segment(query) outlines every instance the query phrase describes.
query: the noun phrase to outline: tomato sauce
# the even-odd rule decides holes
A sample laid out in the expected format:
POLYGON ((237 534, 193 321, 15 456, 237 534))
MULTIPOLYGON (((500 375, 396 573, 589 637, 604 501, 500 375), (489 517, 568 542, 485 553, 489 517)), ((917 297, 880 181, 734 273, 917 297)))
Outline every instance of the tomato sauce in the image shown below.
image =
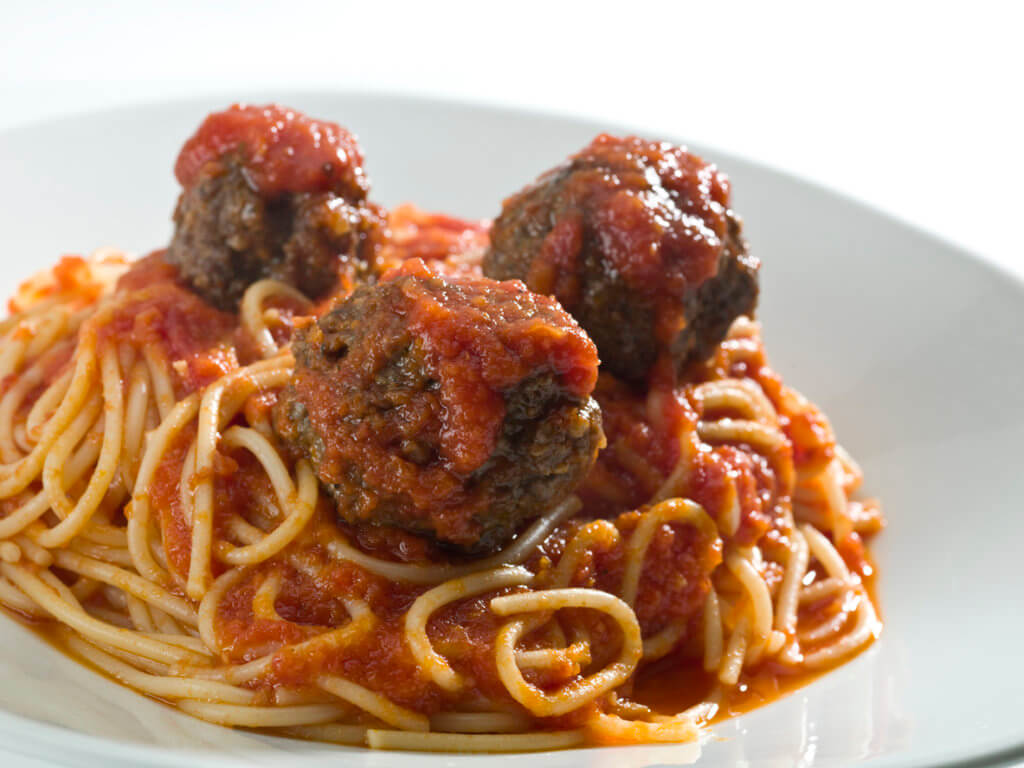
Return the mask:
POLYGON ((409 203, 390 210, 387 220, 388 235, 378 254, 378 262, 383 269, 395 267, 410 259, 420 259, 443 275, 459 275, 482 276, 481 260, 489 242, 490 222, 462 220, 445 214, 424 212, 409 203))
MULTIPOLYGON (((720 542, 705 535, 694 526, 663 526, 656 530, 646 551, 634 609, 644 635, 652 635, 675 621, 689 621, 699 612, 709 591, 711 572, 722 562, 722 550, 720 542)), ((610 520, 622 537, 613 547, 597 543, 581 560, 572 576, 571 585, 597 589, 620 595, 625 568, 626 545, 644 509, 624 513, 610 520)), ((567 542, 587 521, 589 510, 585 508, 580 516, 565 524, 549 536, 535 556, 527 564, 539 573, 536 584, 541 587, 547 584, 550 572, 544 566, 545 561, 557 563, 567 542)))
MULTIPOLYGON (((684 649, 639 669, 632 695, 635 700, 661 714, 670 715, 683 711, 707 699, 716 684, 715 676, 704 671, 699 658, 695 658, 689 649, 684 649)), ((833 665, 814 670, 798 670, 770 659, 744 671, 737 686, 726 689, 713 720, 717 722, 748 712, 803 687, 849 661, 849 657, 844 657, 833 665)), ((857 571, 879 618, 882 614, 877 592, 877 576, 873 565, 866 558, 863 570, 857 571)), ((823 611, 831 608, 831 601, 823 601, 818 608, 823 611)), ((813 615, 814 607, 808 612, 813 615)))
MULTIPOLYGON (((188 429, 174 438, 158 464, 148 490, 151 506, 158 516, 169 567, 182 581, 187 577, 191 550, 191 527, 182 508, 180 483, 182 471, 193 436, 188 429)), ((260 462, 248 451, 237 449, 215 454, 213 467, 214 517, 214 538, 228 540, 227 527, 232 515, 244 516, 251 511, 267 510, 271 499, 275 499, 274 490, 260 462)), ((224 568, 214 562, 214 574, 224 568)), ((194 496, 194 488, 188 488, 185 494, 194 496)))
POLYGON ((90 321, 99 341, 117 343, 128 342, 137 349, 158 348, 172 367, 181 396, 201 389, 240 366, 232 336, 239 323, 233 315, 217 310, 176 281, 176 269, 163 261, 162 254, 158 252, 140 261, 121 278, 110 304, 90 321))
POLYGON ((182 467, 192 439, 185 433, 180 433, 173 441, 158 464, 148 490, 151 513, 155 513, 161 530, 161 538, 169 567, 183 582, 188 573, 191 548, 191 530, 181 508, 179 489, 182 467))
POLYGON ((115 275, 124 269, 127 260, 120 254, 107 254, 86 259, 78 255, 64 255, 53 268, 38 273, 21 284, 15 294, 8 302, 8 312, 13 314, 23 311, 40 301, 61 298, 72 308, 84 307, 93 303, 108 289, 108 284, 103 277, 115 275))
MULTIPOLYGON (((350 562, 330 560, 324 548, 315 543, 318 534, 333 525, 329 510, 324 509, 314 525, 314 537, 296 550, 305 567, 300 571, 286 562, 267 563, 252 572, 218 607, 215 627, 224 649, 225 660, 240 664, 274 651, 270 673, 258 683, 261 687, 304 686, 323 674, 335 674, 382 693, 398 703, 429 713, 440 711, 457 699, 437 689, 421 671, 405 640, 405 615, 413 602, 426 588, 388 581, 350 562), (342 647, 324 645, 297 652, 283 644, 293 644, 350 622, 346 601, 361 601, 375 614, 372 628, 364 634, 354 634, 342 647), (281 586, 274 607, 279 617, 271 619, 253 615, 252 601, 260 582, 273 572, 281 577, 281 586)), ((492 648, 503 619, 492 614, 487 606, 493 594, 446 605, 432 616, 427 628, 437 650, 449 659, 454 670, 465 678, 469 690, 459 696, 472 698, 476 693, 511 703, 497 672, 492 648)), ((568 678, 572 670, 564 670, 560 681, 568 678)))
POLYGON ((370 185, 362 169, 363 156, 354 136, 336 123, 314 120, 302 114, 277 105, 257 106, 235 104, 226 110, 209 115, 194 135, 186 141, 175 163, 175 175, 184 188, 195 184, 204 168, 215 171, 222 158, 233 156, 241 161, 252 185, 266 197, 273 198, 285 194, 332 192, 354 200, 365 199, 370 185))
MULTIPOLYGON (((500 422, 495 416, 504 412, 503 393, 539 370, 554 369, 566 393, 586 399, 596 383, 597 353, 593 344, 578 326, 545 322, 546 316, 558 308, 553 301, 530 293, 520 282, 474 285, 473 300, 439 302, 430 292, 410 286, 408 296, 412 303, 404 309, 410 334, 422 341, 442 376, 442 400, 454 401, 448 411, 453 421, 445 426, 449 452, 457 472, 469 472, 480 466, 490 454, 500 422)), ((383 277, 385 281, 410 274, 429 279, 434 276, 423 263, 414 261, 383 277)))

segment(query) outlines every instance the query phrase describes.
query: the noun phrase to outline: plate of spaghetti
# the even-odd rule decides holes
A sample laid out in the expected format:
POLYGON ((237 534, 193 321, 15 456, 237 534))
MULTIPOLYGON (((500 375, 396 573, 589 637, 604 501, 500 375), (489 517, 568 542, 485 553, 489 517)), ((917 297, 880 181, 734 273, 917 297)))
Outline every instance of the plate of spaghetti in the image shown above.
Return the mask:
POLYGON ((358 764, 484 765, 495 758, 561 765, 721 764, 907 764, 1013 751, 1024 736, 1011 715, 1024 689, 1009 640, 1020 626, 1012 545, 1024 529, 1010 502, 1022 498, 1021 480, 1000 463, 1020 452, 1024 343, 1011 330, 1024 321, 1020 285, 945 245, 821 190, 726 155, 582 120, 393 97, 300 94, 287 103, 173 104, 35 126, 0 137, 0 161, 11 187, 0 222, 7 252, 24 254, 1 268, 10 310, 0 326, 0 590, 5 748, 94 764, 304 760, 358 764))

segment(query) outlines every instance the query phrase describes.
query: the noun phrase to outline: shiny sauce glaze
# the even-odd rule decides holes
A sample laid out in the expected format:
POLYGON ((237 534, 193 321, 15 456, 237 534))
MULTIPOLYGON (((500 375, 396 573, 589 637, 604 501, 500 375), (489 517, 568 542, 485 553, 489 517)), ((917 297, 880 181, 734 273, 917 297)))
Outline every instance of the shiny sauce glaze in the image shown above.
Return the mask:
MULTIPOLYGON (((715 687, 715 676, 704 671, 699 659, 688 649, 684 648, 677 652, 639 669, 633 691, 633 699, 659 713, 672 715, 706 700, 715 687)), ((718 722, 743 714, 795 691, 848 662, 847 658, 817 670, 798 670, 769 659, 744 672, 737 686, 726 689, 711 722, 718 722)), ((883 617, 878 597, 877 571, 869 558, 852 557, 841 550, 845 562, 861 579, 881 621, 883 617)), ((834 607, 826 600, 811 608, 812 613, 817 610, 823 620, 834 607)))
POLYGON ((424 211, 411 204, 403 204, 389 211, 387 219, 388 236, 378 253, 378 263, 384 268, 396 267, 410 259, 420 259, 441 274, 481 276, 481 260, 488 244, 490 221, 468 221, 444 214, 424 211))
MULTIPOLYGON (((551 227, 529 267, 526 283, 538 292, 555 295, 571 312, 585 301, 583 276, 600 269, 612 280, 621 280, 632 294, 654 310, 654 332, 658 341, 667 346, 686 324, 684 301, 688 292, 716 274, 727 231, 730 188, 727 178, 713 165, 679 147, 634 137, 619 138, 602 134, 563 166, 548 173, 519 195, 526 200, 549 184, 555 200, 529 203, 523 215, 537 219, 528 229, 544 225, 551 227), (602 265, 582 263, 591 253, 601 253, 602 265)), ((501 244, 510 233, 496 226, 495 242, 501 244)), ((514 197, 505 203, 507 209, 516 205, 514 197)))
POLYGON ((175 175, 184 188, 190 187, 199 178, 200 172, 208 163, 217 162, 225 155, 237 155, 243 163, 251 184, 268 198, 288 193, 307 193, 330 192, 352 199, 364 199, 370 185, 362 169, 363 158, 353 135, 336 123, 315 120, 286 108, 274 105, 256 106, 236 104, 226 110, 211 114, 182 148, 175 166, 175 175))

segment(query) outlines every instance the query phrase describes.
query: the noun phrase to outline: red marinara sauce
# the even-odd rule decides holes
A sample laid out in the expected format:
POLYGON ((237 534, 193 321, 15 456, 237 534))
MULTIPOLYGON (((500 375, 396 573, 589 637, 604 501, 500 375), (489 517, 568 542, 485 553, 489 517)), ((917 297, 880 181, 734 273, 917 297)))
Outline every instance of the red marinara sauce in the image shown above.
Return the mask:
POLYGON ((394 268, 411 259, 419 259, 444 276, 482 276, 481 261, 489 242, 490 221, 484 220, 464 220, 444 214, 424 211, 411 204, 404 204, 389 210, 387 219, 388 237, 378 253, 378 260, 382 269, 394 268))
POLYGON ((235 317, 212 307, 178 282, 176 269, 164 261, 162 250, 136 261, 119 279, 114 296, 106 309, 89 320, 86 326, 94 328, 100 341, 114 343, 129 339, 140 348, 155 347, 172 367, 174 380, 181 395, 199 390, 239 366, 236 345, 238 323, 235 317))
MULTIPOLYGON (((672 314, 678 311, 679 301, 688 288, 716 275, 722 240, 726 232, 726 211, 729 206, 730 188, 728 180, 715 166, 679 147, 631 136, 623 139, 603 134, 573 158, 580 167, 601 169, 591 177, 584 174, 570 178, 573 195, 584 201, 602 234, 602 249, 611 267, 636 290, 653 295, 661 311, 672 314)), ((658 332, 678 330, 669 318, 658 318, 674 325, 658 332)))
POLYGON ((567 394, 586 399, 596 384, 598 358, 593 343, 551 298, 531 294, 520 281, 496 282, 468 279, 453 282, 457 289, 442 288, 440 295, 435 292, 436 275, 421 260, 412 260, 382 276, 383 283, 409 276, 419 279, 402 288, 406 306, 395 309, 406 316, 411 336, 423 341, 433 367, 441 373, 441 395, 449 421, 444 426, 453 463, 458 471, 472 472, 488 458, 501 421, 494 416, 504 412, 503 393, 539 370, 554 369, 567 394))
POLYGON ((188 188, 198 180, 201 169, 230 153, 240 159, 253 186, 268 198, 285 194, 332 192, 351 199, 365 199, 370 184, 362 168, 363 156, 354 136, 336 123, 312 119, 300 113, 277 105, 257 106, 236 104, 223 111, 213 113, 205 119, 195 134, 186 141, 175 163, 175 175, 184 188, 188 188))

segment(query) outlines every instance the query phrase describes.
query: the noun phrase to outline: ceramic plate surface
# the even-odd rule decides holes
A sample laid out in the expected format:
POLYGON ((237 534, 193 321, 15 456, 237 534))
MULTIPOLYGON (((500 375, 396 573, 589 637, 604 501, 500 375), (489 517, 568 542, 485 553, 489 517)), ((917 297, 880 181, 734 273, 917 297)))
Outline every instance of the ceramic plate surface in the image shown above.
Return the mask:
MULTIPOLYGON (((1024 680, 1020 550, 1024 537, 1024 286, 958 249, 830 192, 726 154, 693 147, 728 171, 753 250, 763 260, 761 317, 770 360, 789 382, 823 407, 841 440, 866 470, 866 492, 882 498, 890 527, 875 541, 885 630, 880 641, 861 657, 773 704, 715 727, 703 747, 700 765, 839 766, 863 761, 872 766, 938 765, 1011 759, 1024 744, 1024 680)), ((203 724, 102 678, 53 650, 13 621, 0 616, 0 748, 73 766, 281 764, 302 755, 304 765, 485 768, 492 765, 552 768, 681 764, 694 758, 690 747, 619 748, 522 756, 460 756, 375 753, 258 736, 203 724)), ((0 288, 7 296, 18 281, 66 253, 114 245, 139 253, 167 242, 176 189, 171 170, 176 151, 206 113, 248 93, 225 98, 97 113, 0 133, 0 288)), ((494 216, 503 198, 604 130, 624 130, 571 118, 392 96, 272 93, 259 95, 347 125, 361 137, 376 198, 387 205, 405 201, 467 217, 494 216)))

